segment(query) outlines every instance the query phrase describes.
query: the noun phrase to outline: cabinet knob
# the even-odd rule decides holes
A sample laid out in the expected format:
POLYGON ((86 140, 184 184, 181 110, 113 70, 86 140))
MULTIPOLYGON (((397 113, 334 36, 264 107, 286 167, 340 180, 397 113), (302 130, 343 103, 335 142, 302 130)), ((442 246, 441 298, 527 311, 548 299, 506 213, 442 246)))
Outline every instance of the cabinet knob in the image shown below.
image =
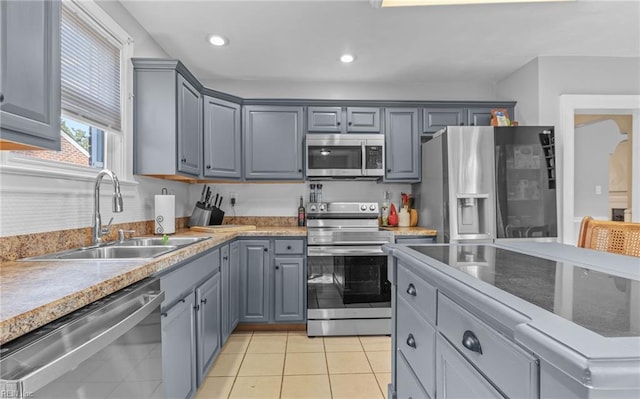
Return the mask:
POLYGON ((206 304, 207 303, 207 299, 206 298, 202 298, 204 299, 201 299, 201 303, 206 304))
POLYGON ((470 123, 470 126, 475 126, 475 123, 470 123))
POLYGON ((337 122, 336 125, 339 126, 341 125, 341 122, 337 122))
POLYGON ((471 351, 481 354, 483 353, 481 347, 480 343, 478 339, 472 331, 468 330, 464 332, 462 342, 463 346, 471 351))
POLYGON ((280 267, 276 265, 275 268, 277 270, 279 270, 280 267))
POLYGON ((389 169, 388 167, 387 172, 391 172, 392 171, 390 167, 389 169))
POLYGON ((201 305, 197 304, 194 306, 194 310, 198 311, 200 310, 200 306, 201 305))
POLYGON ((186 158, 182 158, 181 161, 182 163, 186 163, 186 158))
POLYGON ((301 173, 302 171, 302 169, 298 169, 298 173, 301 173))
POLYGON ((264 248, 264 250, 263 248, 264 252, 268 252, 268 248, 264 248))
POLYGON ((417 291, 414 285, 410 283, 406 291, 408 295, 415 296, 417 295, 417 291))
POLYGON ((463 126, 464 126, 464 122, 463 124, 462 122, 458 125, 463 126))
POLYGON ((4 101, 4 96, 1 92, 0 95, 0 103, 4 101))
POLYGON ((206 165, 206 169, 211 169, 211 165, 206 165))
POLYGON ((352 126, 352 122, 348 122, 348 125, 351 126, 352 126))
POLYGON ((228 260, 228 256, 224 256, 223 259, 223 260, 227 261, 225 260, 228 260))
POLYGON ((289 244, 286 248, 287 250, 291 250, 292 248, 289 244))
POLYGON ((406 343, 408 346, 413 348, 416 349, 416 342, 414 336, 411 334, 409 334, 407 338, 406 343))

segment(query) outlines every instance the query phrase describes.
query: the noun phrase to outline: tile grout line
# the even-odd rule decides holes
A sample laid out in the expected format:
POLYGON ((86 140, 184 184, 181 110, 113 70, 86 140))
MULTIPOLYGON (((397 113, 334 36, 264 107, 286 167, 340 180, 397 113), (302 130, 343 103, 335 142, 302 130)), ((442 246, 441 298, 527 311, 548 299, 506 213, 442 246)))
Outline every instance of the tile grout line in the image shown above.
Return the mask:
POLYGON ((253 331, 250 335, 250 338, 245 349, 242 355, 242 360, 235 374, 233 383, 231 388, 228 394, 227 395, 227 399, 229 399, 230 398, 237 381, 239 373, 245 358, 248 351, 249 345, 250 345, 253 338, 253 331))
POLYGON ((385 398, 384 392, 383 392, 379 382, 372 365, 368 355, 368 353, 365 349, 361 339, 360 340, 360 336, 358 336, 358 339, 363 349, 366 358, 375 380, 376 380, 376 384, 381 394, 383 399, 385 398))
POLYGON ((327 368, 327 377, 329 384, 329 389, 331 398, 333 398, 334 397, 333 392, 333 388, 331 382, 331 374, 330 376, 328 361, 326 347, 326 342, 324 337, 319 337, 322 339, 323 343, 323 347, 324 351, 323 351, 325 359, 325 364, 327 368))

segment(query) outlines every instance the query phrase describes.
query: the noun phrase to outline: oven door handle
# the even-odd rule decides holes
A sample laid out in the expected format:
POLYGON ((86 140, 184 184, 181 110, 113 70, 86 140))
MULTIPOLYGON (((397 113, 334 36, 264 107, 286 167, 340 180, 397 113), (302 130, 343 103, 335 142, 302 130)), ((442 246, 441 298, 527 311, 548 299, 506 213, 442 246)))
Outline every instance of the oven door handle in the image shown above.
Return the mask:
POLYGON ((385 256, 381 246, 309 246, 307 249, 307 256, 348 256, 385 256))

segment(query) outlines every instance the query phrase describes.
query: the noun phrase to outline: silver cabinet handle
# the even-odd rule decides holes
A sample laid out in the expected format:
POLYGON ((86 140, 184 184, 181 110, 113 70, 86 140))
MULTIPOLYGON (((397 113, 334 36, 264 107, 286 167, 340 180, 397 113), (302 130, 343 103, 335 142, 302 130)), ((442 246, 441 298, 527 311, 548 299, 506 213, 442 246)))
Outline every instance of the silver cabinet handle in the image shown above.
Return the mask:
POLYGON ((482 354, 482 349, 479 340, 473 332, 469 330, 464 332, 462 342, 463 346, 469 350, 477 353, 482 354))
POLYGON ((408 295, 415 296, 417 295, 417 291, 414 285, 410 283, 406 291, 408 295))

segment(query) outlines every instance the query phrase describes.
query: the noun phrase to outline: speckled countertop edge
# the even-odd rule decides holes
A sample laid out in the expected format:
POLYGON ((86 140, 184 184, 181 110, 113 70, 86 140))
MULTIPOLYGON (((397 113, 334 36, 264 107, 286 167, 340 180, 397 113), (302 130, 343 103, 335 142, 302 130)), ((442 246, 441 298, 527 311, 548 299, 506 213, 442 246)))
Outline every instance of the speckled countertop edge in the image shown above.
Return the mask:
POLYGON ((211 238, 150 260, 120 261, 23 261, 5 262, 0 265, 0 345, 7 342, 134 283, 177 264, 186 259, 238 237, 270 236, 299 236, 306 237, 306 228, 292 227, 260 227, 255 230, 210 234, 186 230, 180 231, 175 236, 206 236, 211 238))
POLYGON ((402 236, 434 236, 438 233, 436 230, 419 227, 388 227, 382 226, 379 228, 383 230, 392 231, 395 235, 402 236))

